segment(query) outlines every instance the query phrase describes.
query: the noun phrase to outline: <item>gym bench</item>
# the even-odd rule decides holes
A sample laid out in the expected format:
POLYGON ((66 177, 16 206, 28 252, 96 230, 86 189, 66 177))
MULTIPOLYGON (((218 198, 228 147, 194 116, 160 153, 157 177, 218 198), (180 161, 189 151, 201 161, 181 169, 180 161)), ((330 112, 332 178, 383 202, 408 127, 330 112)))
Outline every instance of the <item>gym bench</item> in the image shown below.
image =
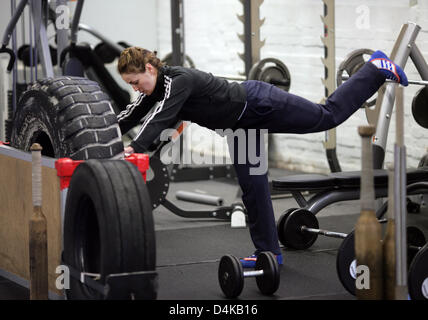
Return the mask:
MULTIPOLYGON (((333 203, 341 201, 356 200, 360 199, 360 181, 361 171, 353 171, 349 172, 337 172, 326 175, 320 174, 303 174, 286 176, 272 181, 272 185, 273 189, 283 192, 290 192, 293 196, 300 208, 308 210, 315 215, 324 208, 333 203), (303 195, 304 191, 312 194, 308 201, 303 195)), ((407 170, 407 195, 413 195, 428 192, 428 167, 420 167, 420 168, 407 170)), ((375 198, 382 198, 387 197, 388 191, 388 175, 387 170, 381 169, 375 169, 374 173, 375 198)), ((378 210, 378 219, 384 214, 385 208, 378 210)))

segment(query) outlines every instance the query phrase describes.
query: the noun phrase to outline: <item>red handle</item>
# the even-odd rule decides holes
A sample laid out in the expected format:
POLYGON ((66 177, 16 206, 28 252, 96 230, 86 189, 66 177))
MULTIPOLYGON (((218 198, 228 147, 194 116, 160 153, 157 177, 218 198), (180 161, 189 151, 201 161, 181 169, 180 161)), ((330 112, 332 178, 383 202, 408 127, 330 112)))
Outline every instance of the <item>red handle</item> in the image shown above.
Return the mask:
MULTIPOLYGON (((70 181, 75 169, 81 163, 85 160, 73 160, 69 158, 61 158, 55 161, 55 167, 57 171, 57 175, 60 177, 60 190, 62 190, 69 187, 70 181)), ((136 165, 138 169, 141 173, 145 183, 146 181, 146 172, 149 167, 149 156, 145 154, 140 154, 134 153, 124 159, 136 165)))

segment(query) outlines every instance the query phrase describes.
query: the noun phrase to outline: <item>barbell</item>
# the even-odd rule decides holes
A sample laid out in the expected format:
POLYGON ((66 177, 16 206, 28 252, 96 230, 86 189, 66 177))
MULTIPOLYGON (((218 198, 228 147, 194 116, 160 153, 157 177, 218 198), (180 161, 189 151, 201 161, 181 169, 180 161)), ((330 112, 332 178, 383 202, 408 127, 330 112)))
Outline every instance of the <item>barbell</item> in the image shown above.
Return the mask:
POLYGON ((232 80, 238 81, 255 80, 262 81, 274 85, 283 90, 288 92, 291 84, 291 76, 289 71, 287 67, 284 63, 277 59, 273 58, 265 58, 255 63, 249 71, 248 78, 244 76, 216 75, 218 77, 234 81, 232 80))
MULTIPOLYGON (((350 234, 321 229, 320 230, 318 220, 314 214, 308 210, 304 209, 297 209, 293 208, 286 211, 278 220, 278 236, 281 243, 286 247, 300 250, 309 248, 317 239, 318 235, 322 235, 327 237, 343 239, 347 238, 350 234)), ((423 233, 415 227, 408 227, 409 237, 409 250, 419 250, 426 242, 423 233)), ((381 219, 379 223, 385 223, 387 219, 381 219)))
MULTIPOLYGON (((354 74, 368 61, 370 56, 375 52, 370 49, 357 49, 348 54, 339 66, 336 76, 337 86, 340 86, 343 82, 347 80, 354 74)), ((427 108, 428 104, 427 100, 428 92, 428 80, 408 80, 408 83, 412 85, 419 85, 423 86, 417 93, 414 98, 412 104, 412 113, 414 118, 418 124, 425 128, 428 128, 428 115, 427 108)), ((376 108, 371 108, 376 104, 377 94, 374 97, 362 104, 362 108, 365 108, 367 116, 370 122, 377 118, 379 110, 376 108)), ((384 94, 385 90, 383 85, 379 90, 380 95, 384 94)), ((386 82, 389 83, 394 81, 387 79, 386 82)))
MULTIPOLYGON (((408 80, 409 85, 410 84, 417 85, 428 86, 428 81, 424 80, 408 80)), ((342 76, 342 80, 345 81, 349 79, 351 77, 347 76, 342 76)), ((396 83, 396 82, 390 79, 386 79, 386 82, 389 83, 396 83)))
POLYGON ((286 247, 301 250, 308 249, 316 240, 319 234, 329 237, 344 239, 348 234, 337 232, 327 230, 319 229, 319 225, 318 220, 314 214, 308 210, 292 208, 284 212, 279 219, 277 225, 278 237, 282 245, 286 247))
MULTIPOLYGON (((374 52, 373 50, 365 48, 361 48, 353 51, 349 53, 341 63, 338 68, 336 76, 337 86, 340 86, 343 82, 347 80, 353 75, 367 62, 368 62, 369 58, 374 52), (343 74, 347 73, 347 75, 343 74)), ((428 86, 428 80, 408 80, 408 84, 417 85, 428 86)), ((376 97, 373 99, 368 101, 362 106, 372 107, 376 102, 376 97)), ((393 80, 387 79, 386 82, 391 82, 395 83, 393 80)))
MULTIPOLYGON (((353 230, 349 234, 320 229, 317 219, 314 214, 307 210, 293 208, 288 210, 282 215, 278 221, 278 236, 280 241, 284 246, 296 249, 305 249, 310 247, 316 240, 319 234, 330 237, 343 239, 337 254, 336 266, 339 279, 347 291, 355 295, 356 266, 355 249, 355 239, 353 230)), ((407 235, 407 262, 409 269, 409 293, 413 299, 428 299, 428 268, 426 268, 428 259, 428 245, 424 233, 418 228, 414 226, 408 226, 406 231, 407 235)), ((386 218, 378 222, 387 223, 386 218)))
MULTIPOLYGON (((279 88, 288 92, 291 84, 291 76, 289 71, 287 67, 283 62, 278 59, 274 58, 265 58, 255 63, 251 68, 249 72, 248 77, 236 75, 227 75, 215 74, 215 76, 221 78, 229 80, 236 81, 256 80, 265 82, 276 86, 279 88)), ((162 59, 162 62, 170 66, 172 62, 172 56, 173 55, 169 54, 162 59)), ((195 66, 192 59, 186 55, 185 66, 188 67, 194 68, 195 66)))

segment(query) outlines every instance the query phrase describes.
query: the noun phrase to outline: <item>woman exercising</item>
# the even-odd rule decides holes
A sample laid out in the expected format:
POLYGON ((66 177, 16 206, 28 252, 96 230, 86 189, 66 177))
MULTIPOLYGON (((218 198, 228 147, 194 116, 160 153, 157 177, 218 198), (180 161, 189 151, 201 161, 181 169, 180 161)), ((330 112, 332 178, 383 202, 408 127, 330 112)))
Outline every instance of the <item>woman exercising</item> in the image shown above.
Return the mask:
POLYGON ((142 126, 130 145, 125 148, 126 154, 147 152, 151 144, 159 137, 163 130, 174 127, 177 122, 187 120, 213 130, 219 129, 244 132, 251 136, 250 132, 255 130, 256 136, 237 143, 229 143, 229 150, 243 195, 242 199, 247 211, 251 238, 256 249, 254 254, 241 260, 243 267, 255 267, 256 256, 263 251, 269 251, 276 255, 279 265, 283 263, 279 246, 266 169, 257 171, 249 150, 254 150, 261 154, 264 140, 259 137, 264 133, 310 133, 324 131, 338 126, 352 115, 368 99, 377 91, 387 78, 407 87, 407 79, 402 69, 394 63, 381 51, 376 51, 362 68, 330 95, 324 104, 316 104, 264 82, 251 80, 237 84, 195 69, 164 66, 153 52, 137 47, 129 47, 121 53, 118 64, 118 70, 123 80, 139 93, 138 98, 117 116, 122 135, 141 122, 142 126))

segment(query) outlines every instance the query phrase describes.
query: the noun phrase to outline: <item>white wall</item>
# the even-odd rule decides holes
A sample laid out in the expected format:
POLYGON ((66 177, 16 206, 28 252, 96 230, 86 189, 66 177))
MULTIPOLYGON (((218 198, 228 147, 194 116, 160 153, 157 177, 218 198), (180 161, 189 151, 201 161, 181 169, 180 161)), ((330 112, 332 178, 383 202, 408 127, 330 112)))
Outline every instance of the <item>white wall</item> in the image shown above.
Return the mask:
MULTIPOLYGON (((260 9, 261 18, 267 18, 261 29, 261 37, 267 41, 261 52, 261 58, 272 57, 281 59, 290 69, 292 80, 291 93, 299 95, 317 103, 323 98, 324 90, 321 79, 324 75, 324 67, 321 61, 324 51, 320 37, 323 33, 323 25, 320 18, 323 13, 323 2, 319 0, 265 0, 260 9)), ((428 0, 336 0, 336 68, 350 51, 361 48, 381 49, 389 54, 404 22, 413 21, 419 24, 422 28, 417 41, 418 46, 428 61, 428 0), (368 25, 361 24, 361 10, 367 10, 369 14, 368 25)), ((244 65, 236 53, 243 52, 243 45, 236 33, 243 33, 243 25, 235 15, 243 13, 243 6, 239 0, 221 0, 215 1, 185 0, 185 27, 186 51, 193 59, 197 68, 215 73, 236 74, 244 70, 244 65)), ((323 146, 324 133, 299 135, 274 135, 269 147, 271 164, 297 170, 321 172, 328 172, 329 170, 323 146)), ((360 110, 337 129, 337 151, 339 160, 343 170, 358 170, 360 166, 360 139, 357 133, 357 126, 366 123, 365 112, 360 110)), ((410 87, 405 90, 406 125, 405 138, 407 149, 409 167, 416 167, 428 144, 428 131, 418 126, 411 115, 411 101, 418 87, 410 87)), ((158 48, 162 56, 171 50, 170 21, 169 0, 159 0, 158 5, 158 48)), ((205 142, 199 142, 203 133, 210 136, 204 140, 213 140, 207 130, 199 128, 195 125, 192 131, 195 141, 192 147, 195 151, 212 152, 213 147, 205 142)), ((391 123, 386 157, 386 161, 392 161, 392 153, 395 134, 394 116, 391 123)), ((410 61, 405 69, 409 78, 420 79, 413 65, 410 61)), ((217 143, 222 143, 222 138, 216 138, 217 143)))
MULTIPOLYGON (((158 38, 156 25, 157 9, 157 0, 128 0, 124 1, 102 0, 85 0, 81 18, 81 22, 89 25, 116 42, 121 41, 125 41, 132 45, 136 45, 152 49, 156 48, 158 38)), ((79 37, 79 41, 90 41, 95 44, 100 41, 93 42, 93 36, 83 34, 79 37)))
MULTIPOLYGON (((265 0, 260 9, 261 18, 267 19, 261 29, 261 37, 267 41, 261 52, 261 58, 272 57, 281 59, 290 69, 292 80, 291 92, 318 103, 323 98, 324 90, 321 80, 325 71, 320 59, 323 55, 323 45, 320 39, 323 33, 323 26, 320 17, 323 13, 323 2, 319 0, 265 0)), ((409 20, 416 22, 423 28, 416 42, 428 61, 428 0, 336 0, 336 67, 351 50, 365 47, 390 52, 403 23, 409 20), (369 28, 365 29, 358 25, 360 14, 357 9, 362 7, 369 10, 369 28)), ((236 35, 243 32, 243 25, 236 16, 243 13, 243 6, 239 0, 185 0, 185 26, 186 50, 199 69, 220 74, 238 74, 244 71, 244 63, 238 56, 238 52, 243 52, 243 44, 236 35)), ((110 0, 86 0, 82 16, 82 22, 90 25, 115 41, 123 40, 152 50, 157 49, 161 58, 171 51, 170 0, 128 0, 119 2, 110 0)), ((300 135, 275 135, 269 146, 271 164, 297 170, 324 172, 329 171, 323 146, 324 133, 300 135)), ((355 170, 360 168, 359 155, 360 142, 357 132, 357 126, 366 123, 364 111, 359 111, 337 129, 337 152, 343 170, 355 170)), ((411 101, 418 87, 410 87, 405 90, 406 122, 405 138, 409 167, 415 167, 428 146, 428 131, 418 126, 410 113, 411 101)), ((192 148, 196 151, 215 152, 218 156, 227 155, 227 149, 222 138, 214 135, 194 124, 191 131, 193 140, 192 148)), ((10 15, 10 1, 4 0, 0 2, 0 32, 3 33, 10 15)), ((393 117, 389 136, 386 161, 392 161, 392 147, 395 133, 393 117)), ((418 78, 414 67, 410 61, 405 69, 409 78, 418 78)), ((81 33, 78 40, 98 43, 92 36, 81 33)), ((70 2, 73 8, 76 2, 70 2)))

